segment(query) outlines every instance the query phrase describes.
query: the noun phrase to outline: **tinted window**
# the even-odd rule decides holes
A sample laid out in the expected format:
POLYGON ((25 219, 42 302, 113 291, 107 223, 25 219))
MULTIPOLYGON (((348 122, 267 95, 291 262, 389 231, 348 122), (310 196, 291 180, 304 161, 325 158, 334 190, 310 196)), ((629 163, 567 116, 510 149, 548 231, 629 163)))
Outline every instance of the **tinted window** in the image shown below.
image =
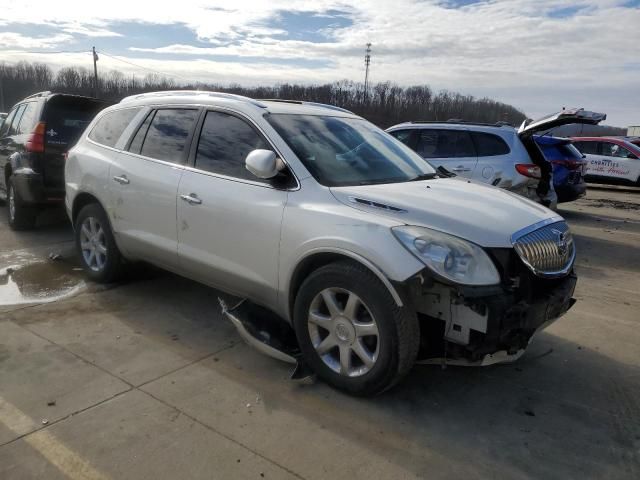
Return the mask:
POLYGON ((114 148, 116 144, 123 132, 140 109, 126 109, 110 112, 101 117, 90 132, 89 137, 98 143, 114 148))
POLYGON ((245 159, 249 152, 256 149, 271 149, 267 142, 247 123, 239 118, 225 113, 209 111, 206 116, 199 141, 195 162, 195 167, 207 171, 244 179, 259 180, 245 169, 245 159))
POLYGON ((490 156, 505 155, 510 153, 510 148, 503 139, 499 136, 492 134, 480 132, 471 132, 471 136, 475 145, 477 156, 481 157, 490 156))
POLYGON ((10 112, 2 125, 0 129, 0 136, 4 136, 8 131, 14 118, 17 111, 17 108, 13 108, 10 112))
POLYGON ((424 158, 449 158, 472 157, 476 156, 475 149, 468 131, 453 130, 425 129, 420 131, 416 147, 416 151, 424 158))
POLYGON ((75 143, 82 133, 91 122, 95 116, 105 105, 104 103, 96 100, 80 97, 73 97, 61 95, 52 97, 47 101, 43 118, 46 123, 47 130, 46 139, 47 144, 52 145, 56 145, 69 146, 75 143))
POLYGON ((156 111, 153 119, 151 122, 142 146, 141 155, 161 160, 177 163, 183 162, 184 153, 186 145, 186 141, 198 115, 198 111, 194 109, 161 109, 156 111))
POLYGON ((575 147, 579 149, 578 150, 584 154, 597 154, 598 152, 598 146, 597 142, 581 141, 577 141, 579 142, 574 142, 575 147))
POLYGON ((18 108, 11 124, 9 127, 8 135, 14 135, 18 132, 17 128, 26 107, 26 106, 27 105, 23 104, 18 107, 18 108))
POLYGON ((18 126, 17 127, 17 134, 23 134, 30 133, 33 129, 36 123, 37 108, 38 104, 34 102, 26 103, 25 109, 23 112, 22 117, 18 126))
POLYGON ((154 116, 155 112, 150 112, 142 124, 138 129, 129 147, 129 151, 134 153, 139 154, 147 132, 150 124, 154 116))
POLYGON ((412 137, 413 130, 395 130, 397 131, 389 132, 389 133, 396 138, 402 142, 407 145, 409 145, 412 137))
POLYGON ((619 158, 627 158, 632 153, 625 148, 613 143, 605 142, 601 142, 601 154, 605 156, 609 156, 619 158))

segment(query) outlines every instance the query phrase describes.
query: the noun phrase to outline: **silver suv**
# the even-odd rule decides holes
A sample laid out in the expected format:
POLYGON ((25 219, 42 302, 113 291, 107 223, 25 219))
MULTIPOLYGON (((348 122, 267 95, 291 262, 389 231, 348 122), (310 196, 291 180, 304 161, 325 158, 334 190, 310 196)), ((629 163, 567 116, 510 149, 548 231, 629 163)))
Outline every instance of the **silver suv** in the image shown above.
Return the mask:
POLYGON ((389 128, 388 132, 416 151, 419 155, 436 167, 442 167, 459 176, 506 189, 552 208, 557 206, 557 196, 553 188, 552 166, 546 159, 533 138, 533 134, 541 134, 561 125, 578 123, 585 124, 597 124, 606 118, 605 114, 590 112, 583 109, 566 109, 560 112, 552 114, 535 121, 529 120, 525 121, 518 130, 505 123, 489 124, 451 120, 447 122, 418 121, 402 123, 389 128))
POLYGON ((66 206, 75 230, 76 245, 89 278, 106 283, 118 278, 128 261, 146 261, 240 297, 243 301, 231 308, 221 301, 223 313, 236 325, 244 338, 262 351, 312 371, 335 387, 360 395, 376 394, 395 384, 417 361, 476 365, 515 360, 522 354, 533 334, 564 313, 573 304, 575 248, 564 219, 544 207, 500 189, 439 176, 431 166, 402 143, 353 113, 331 106, 293 101, 259 101, 231 95, 203 92, 160 92, 130 97, 100 113, 69 153, 66 165, 66 206))

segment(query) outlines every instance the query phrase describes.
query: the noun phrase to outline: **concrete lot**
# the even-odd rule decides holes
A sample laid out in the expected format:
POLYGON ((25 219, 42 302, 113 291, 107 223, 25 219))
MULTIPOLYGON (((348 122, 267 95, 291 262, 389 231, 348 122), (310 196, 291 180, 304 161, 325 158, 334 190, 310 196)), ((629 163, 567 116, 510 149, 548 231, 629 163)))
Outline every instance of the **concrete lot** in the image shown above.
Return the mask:
POLYGON ((640 190, 593 188, 585 199, 559 208, 572 227, 579 248, 577 303, 574 309, 536 338, 525 356, 516 364, 477 369, 417 365, 399 388, 370 400, 351 398, 320 383, 301 385, 288 380, 289 366, 259 354, 242 343, 231 325, 221 318, 214 291, 184 279, 150 269, 140 269, 128 283, 108 288, 82 284, 81 273, 74 270, 71 234, 59 212, 52 212, 38 231, 16 234, 7 229, 5 211, 0 213, 0 479, 79 479, 394 478, 456 478, 632 479, 640 476, 640 190), (33 305, 34 300, 54 299, 64 297, 49 303, 33 305), (49 260, 49 253, 60 254, 59 260, 49 260))

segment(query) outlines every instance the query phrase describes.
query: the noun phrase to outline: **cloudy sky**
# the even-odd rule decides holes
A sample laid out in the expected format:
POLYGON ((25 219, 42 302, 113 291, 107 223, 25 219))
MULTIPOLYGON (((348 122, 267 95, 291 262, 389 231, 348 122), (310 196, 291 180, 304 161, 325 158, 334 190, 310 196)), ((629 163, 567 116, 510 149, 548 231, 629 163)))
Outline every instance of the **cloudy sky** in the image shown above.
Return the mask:
POLYGON ((608 124, 623 126, 640 123, 640 0, 357 0, 266 0, 182 0, 174 2, 130 0, 88 1, 0 0, 0 61, 12 62, 24 60, 47 62, 55 68, 66 65, 92 66, 88 51, 94 44, 100 53, 99 71, 114 69, 141 75, 148 73, 139 66, 164 72, 182 79, 225 83, 268 84, 283 82, 320 82, 344 79, 363 80, 364 74, 363 52, 367 41, 372 43, 371 77, 374 82, 389 80, 403 85, 420 84, 493 98, 513 104, 534 118, 566 106, 579 106, 608 113, 608 124))

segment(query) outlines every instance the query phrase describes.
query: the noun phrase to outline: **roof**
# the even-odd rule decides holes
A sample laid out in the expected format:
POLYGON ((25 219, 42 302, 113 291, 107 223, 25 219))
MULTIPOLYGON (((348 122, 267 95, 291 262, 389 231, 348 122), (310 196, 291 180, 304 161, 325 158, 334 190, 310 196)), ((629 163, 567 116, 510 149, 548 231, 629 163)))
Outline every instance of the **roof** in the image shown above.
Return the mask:
POLYGON ((623 138, 612 136, 608 136, 606 137, 571 137, 571 140, 575 142, 578 141, 605 141, 614 143, 618 145, 634 151, 640 151, 640 147, 638 145, 631 142, 623 138))
POLYGON ((353 113, 335 106, 317 103, 291 100, 259 100, 239 95, 220 92, 198 91, 180 90, 176 91, 168 91, 152 92, 130 96, 123 99, 118 105, 147 105, 168 104, 224 106, 231 107, 247 113, 251 112, 256 113, 261 112, 295 114, 322 115, 349 117, 358 117, 353 113))

